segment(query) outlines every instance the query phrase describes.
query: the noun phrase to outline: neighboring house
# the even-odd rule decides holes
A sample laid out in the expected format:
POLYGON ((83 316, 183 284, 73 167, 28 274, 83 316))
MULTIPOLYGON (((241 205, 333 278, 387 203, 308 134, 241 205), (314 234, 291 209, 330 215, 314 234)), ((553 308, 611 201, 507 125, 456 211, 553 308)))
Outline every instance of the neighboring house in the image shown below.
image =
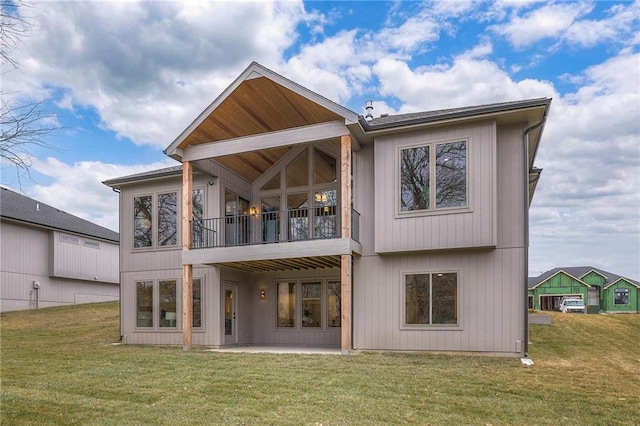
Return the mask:
POLYGON ((119 269, 118 260, 119 238, 117 233, 5 188, 0 189, 0 311, 27 310, 62 305, 119 300, 119 269))
POLYGON ((490 352, 516 356, 527 352, 527 252, 528 206, 540 173, 533 163, 551 100, 547 98, 374 118, 357 114, 253 62, 164 152, 183 164, 172 168, 109 180, 104 183, 120 192, 121 275, 122 279, 121 332, 126 343, 218 347, 228 345, 293 345, 337 347, 346 353, 352 350, 421 350, 490 352))
POLYGON ((568 296, 579 297, 583 299, 587 305, 587 313, 605 312, 610 313, 635 313, 640 312, 640 282, 592 267, 585 267, 567 267, 555 268, 536 277, 529 278, 529 308, 539 310, 558 310, 561 299, 568 296))

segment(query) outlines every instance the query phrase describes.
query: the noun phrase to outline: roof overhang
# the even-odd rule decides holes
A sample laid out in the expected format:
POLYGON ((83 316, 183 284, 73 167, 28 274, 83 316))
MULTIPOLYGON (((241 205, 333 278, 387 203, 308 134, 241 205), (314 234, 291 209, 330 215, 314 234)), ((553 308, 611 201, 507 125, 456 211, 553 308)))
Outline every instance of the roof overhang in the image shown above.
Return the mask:
POLYGON ((344 126, 358 122, 358 115, 350 110, 311 91, 254 62, 224 91, 170 144, 164 153, 179 161, 183 161, 185 151, 200 145, 270 133, 329 122, 340 121, 344 126))

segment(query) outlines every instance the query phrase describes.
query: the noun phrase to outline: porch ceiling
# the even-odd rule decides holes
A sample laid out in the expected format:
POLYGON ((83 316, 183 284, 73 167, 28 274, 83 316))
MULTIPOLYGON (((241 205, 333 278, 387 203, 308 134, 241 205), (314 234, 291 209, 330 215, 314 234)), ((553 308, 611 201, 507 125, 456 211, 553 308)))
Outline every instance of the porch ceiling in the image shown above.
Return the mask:
POLYGON ((343 119, 343 117, 265 77, 258 77, 244 81, 227 97, 180 143, 179 148, 184 149, 189 146, 270 132, 343 119))
MULTIPOLYGON (((223 100, 179 145, 180 149, 198 145, 282 130, 345 119, 338 114, 265 77, 256 77, 244 81, 223 100)), ((214 159, 224 166, 252 182, 260 176, 292 148, 285 146, 220 157, 214 159)))
POLYGON ((340 268, 341 264, 341 259, 339 255, 333 255, 331 256, 323 256, 281 259, 261 260, 249 261, 229 262, 217 264, 219 266, 224 266, 251 272, 266 272, 275 271, 298 270, 320 269, 335 268, 340 268))

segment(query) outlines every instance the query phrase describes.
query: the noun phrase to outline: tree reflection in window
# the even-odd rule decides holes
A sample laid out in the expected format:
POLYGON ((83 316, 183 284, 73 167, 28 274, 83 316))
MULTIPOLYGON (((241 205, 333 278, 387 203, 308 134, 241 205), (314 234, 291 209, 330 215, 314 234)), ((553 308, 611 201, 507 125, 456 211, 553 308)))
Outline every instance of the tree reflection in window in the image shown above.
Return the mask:
POLYGON ((466 205, 466 142, 456 142, 436 145, 436 208, 459 207, 466 205))
POLYGON ((407 211, 424 210, 429 209, 430 203, 430 173, 429 169, 430 157, 429 159, 430 151, 429 146, 401 149, 401 177, 401 211, 407 211))
POLYGON ((170 193, 162 193, 157 195, 158 211, 158 246, 171 246, 177 244, 177 192, 172 192, 170 193))
POLYGON ((145 195, 147 196, 134 197, 134 248, 152 247, 153 230, 152 225, 152 195, 145 195))
POLYGON ((467 205, 467 173, 466 142, 447 143, 400 149, 400 211, 404 212, 408 211, 429 210, 435 208, 463 207, 467 205))
POLYGON ((327 285, 328 298, 327 302, 328 312, 328 327, 341 327, 341 281, 329 281, 327 285))
POLYGON ((410 325, 456 325, 458 321, 458 285, 456 273, 434 273, 432 274, 406 274, 405 279, 405 324, 410 325))

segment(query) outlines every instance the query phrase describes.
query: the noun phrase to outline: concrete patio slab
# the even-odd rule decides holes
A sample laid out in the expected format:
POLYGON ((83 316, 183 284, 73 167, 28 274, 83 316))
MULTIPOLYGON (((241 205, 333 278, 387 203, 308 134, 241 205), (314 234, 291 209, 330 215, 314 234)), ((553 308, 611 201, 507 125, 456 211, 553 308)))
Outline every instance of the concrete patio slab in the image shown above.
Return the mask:
POLYGON ((292 347, 270 346, 238 346, 236 347, 229 347, 212 349, 208 349, 207 351, 224 353, 262 353, 285 354, 316 354, 339 355, 341 354, 341 348, 310 347, 292 347))

